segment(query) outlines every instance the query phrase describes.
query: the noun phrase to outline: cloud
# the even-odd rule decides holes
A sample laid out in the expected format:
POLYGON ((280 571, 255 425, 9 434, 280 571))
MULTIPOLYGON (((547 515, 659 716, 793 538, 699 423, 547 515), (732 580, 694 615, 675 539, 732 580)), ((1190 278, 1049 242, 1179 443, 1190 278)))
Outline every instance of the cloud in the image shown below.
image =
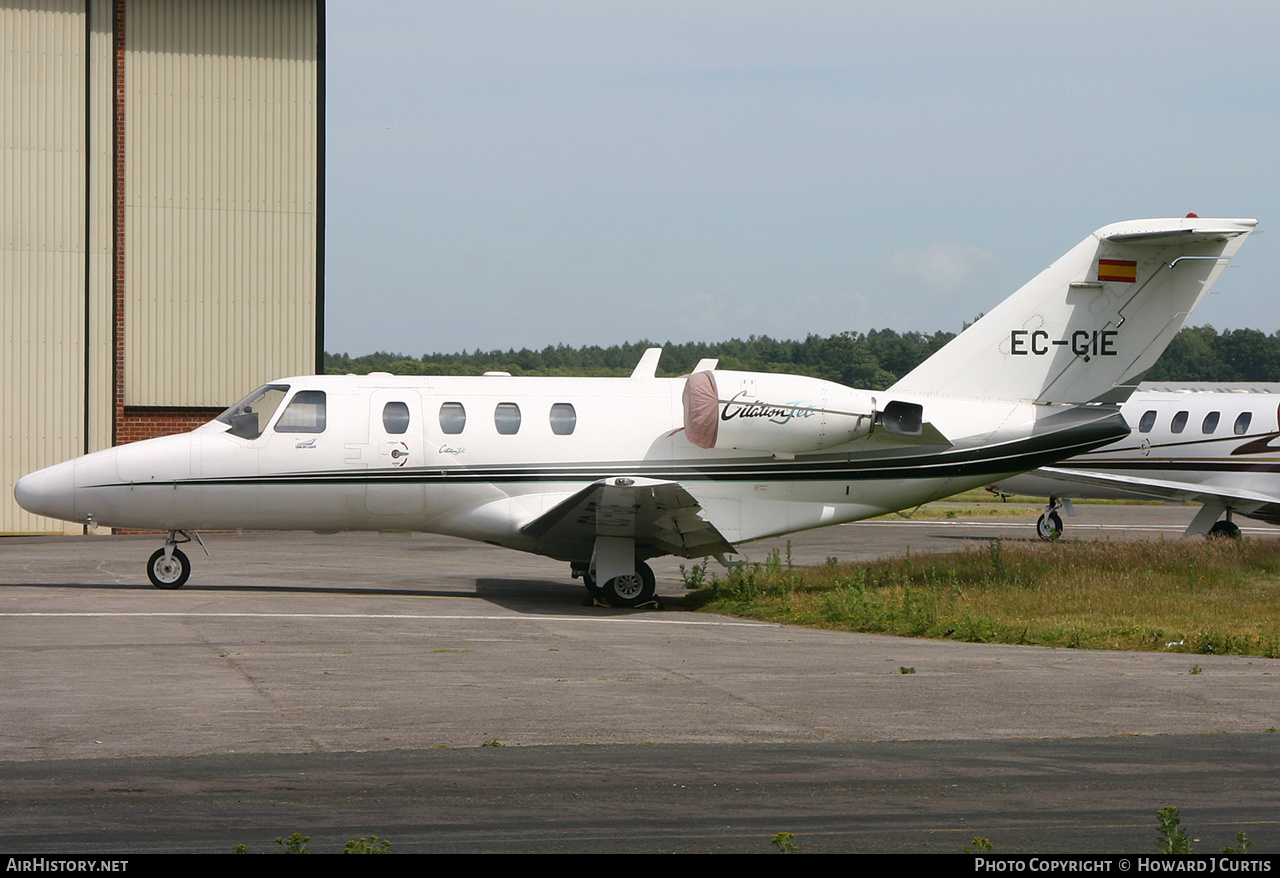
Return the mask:
POLYGON ((888 281, 931 293, 936 297, 947 298, 966 289, 972 280, 996 268, 1000 257, 985 249, 942 241, 922 249, 902 250, 887 255, 877 267, 877 272, 888 281))

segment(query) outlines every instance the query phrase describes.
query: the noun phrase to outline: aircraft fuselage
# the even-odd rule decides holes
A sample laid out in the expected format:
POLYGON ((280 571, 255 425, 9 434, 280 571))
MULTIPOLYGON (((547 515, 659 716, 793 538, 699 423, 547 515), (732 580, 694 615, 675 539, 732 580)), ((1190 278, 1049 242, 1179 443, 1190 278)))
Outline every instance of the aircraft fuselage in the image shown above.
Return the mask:
MULTIPOLYGON (((1128 430, 1113 406, 1078 407, 930 399, 922 401, 927 418, 951 444, 921 445, 873 428, 862 438, 812 454, 772 455, 756 451, 697 448, 684 435, 682 395, 686 379, 638 378, 408 377, 378 376, 295 376, 265 386, 284 389, 263 424, 258 436, 218 419, 188 433, 108 449, 33 474, 22 481, 22 505, 55 517, 106 526, 168 530, 252 529, 425 531, 483 540, 527 551, 539 551, 538 542, 521 529, 590 483, 618 475, 675 481, 691 489, 708 518, 731 543, 884 514, 983 484, 1115 440, 1128 430), (323 400, 318 422, 314 402, 298 416, 293 402, 323 400)), ((742 407, 726 406, 724 414, 741 416, 742 407)))

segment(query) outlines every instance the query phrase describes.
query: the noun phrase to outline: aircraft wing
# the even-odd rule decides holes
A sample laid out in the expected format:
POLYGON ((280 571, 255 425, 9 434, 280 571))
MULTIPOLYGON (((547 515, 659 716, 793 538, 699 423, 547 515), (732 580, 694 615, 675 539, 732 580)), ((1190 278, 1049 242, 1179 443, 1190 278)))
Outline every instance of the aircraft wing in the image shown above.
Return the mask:
POLYGON ((570 559, 589 559, 597 536, 634 537, 637 557, 648 557, 669 554, 690 558, 737 551, 702 514, 702 508, 688 490, 674 481, 621 476, 601 479, 582 489, 521 528, 522 533, 539 539, 539 553, 570 559))
POLYGON ((1152 498, 1197 503, 1235 509, 1247 515, 1263 506, 1280 503, 1280 497, 1239 488, 1149 478, 1059 467, 1042 467, 1035 474, 1058 480, 1127 491, 1152 498))

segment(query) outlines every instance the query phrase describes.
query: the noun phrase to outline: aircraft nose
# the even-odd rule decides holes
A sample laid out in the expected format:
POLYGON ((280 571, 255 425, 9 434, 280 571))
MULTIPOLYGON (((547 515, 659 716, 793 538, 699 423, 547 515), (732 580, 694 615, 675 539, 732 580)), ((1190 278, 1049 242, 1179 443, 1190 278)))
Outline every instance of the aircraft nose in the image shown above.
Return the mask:
POLYGON ((71 521, 75 520, 74 462, 70 461, 39 470, 21 478, 15 486, 14 495, 19 505, 29 512, 53 518, 71 521))

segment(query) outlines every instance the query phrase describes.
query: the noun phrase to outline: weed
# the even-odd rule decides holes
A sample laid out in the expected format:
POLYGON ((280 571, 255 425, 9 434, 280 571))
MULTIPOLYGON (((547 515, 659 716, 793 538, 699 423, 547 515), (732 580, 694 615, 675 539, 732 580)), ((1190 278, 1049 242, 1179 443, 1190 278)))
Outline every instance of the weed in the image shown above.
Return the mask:
POLYGON ((1189 672, 1190 675, 1199 675, 1203 674, 1203 669, 1197 664, 1193 665, 1189 672))
POLYGON ((1004 571, 1004 565, 1003 542, 1000 538, 993 538, 988 541, 988 554, 993 568, 998 574, 1004 571))
POLYGON ((307 853, 307 846, 310 840, 310 836, 305 836, 298 832, 296 832, 286 838, 277 837, 276 843, 284 847, 287 854, 303 854, 307 853))
POLYGON ((233 854, 248 854, 249 850, 248 846, 242 843, 241 844, 237 844, 233 850, 233 854))
MULTIPOLYGON (((778 549, 774 548, 767 555, 764 567, 764 574, 772 579, 780 574, 782 567, 781 555, 778 549)), ((788 566, 790 566, 789 562, 790 550, 790 542, 788 542, 788 566)))
POLYGON ((1157 814, 1159 824, 1158 829, 1159 835, 1156 842, 1158 851, 1164 854, 1192 854, 1192 841, 1180 826, 1181 819, 1177 808, 1171 806, 1160 809, 1157 814))
POLYGON ((1226 846, 1222 849, 1222 853, 1227 854, 1247 854, 1250 850, 1253 843, 1244 831, 1239 831, 1236 836, 1236 840, 1239 847, 1226 846))
POLYGON ((993 844, 989 839, 979 836, 975 836, 969 844, 965 845, 964 850, 965 854, 990 854, 993 850, 993 844))
POLYGON ((701 563, 695 564, 686 569, 685 564, 680 564, 679 568, 684 587, 688 590, 697 590, 707 585, 706 572, 709 563, 705 558, 701 563))
POLYGON ((915 674, 917 670, 913 667, 900 666, 899 670, 900 674, 906 675, 915 674))
POLYGON ((826 566, 831 567, 838 566, 839 560, 837 556, 827 556, 826 561, 826 566))
POLYGON ((492 738, 484 741, 481 746, 484 747, 501 747, 505 746, 501 741, 496 738, 492 738))
POLYGON ((350 840, 346 842, 342 854, 384 854, 392 843, 385 839, 379 839, 376 835, 366 838, 362 837, 358 840, 350 840))
POLYGON ((773 837, 771 841, 773 845, 780 853, 787 854, 797 853, 798 849, 794 842, 794 834, 786 832, 780 832, 773 837))

